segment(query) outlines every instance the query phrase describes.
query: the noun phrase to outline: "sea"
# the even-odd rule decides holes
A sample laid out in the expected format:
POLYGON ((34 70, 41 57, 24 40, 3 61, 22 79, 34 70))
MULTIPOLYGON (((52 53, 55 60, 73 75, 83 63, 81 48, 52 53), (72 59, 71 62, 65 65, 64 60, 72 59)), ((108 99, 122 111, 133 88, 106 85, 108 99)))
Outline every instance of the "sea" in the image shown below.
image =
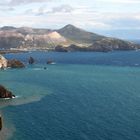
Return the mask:
POLYGON ((140 51, 115 51, 106 53, 98 52, 47 52, 36 51, 32 52, 11 54, 5 54, 4 56, 9 59, 17 59, 22 61, 27 67, 20 69, 8 69, 0 71, 0 83, 6 87, 16 95, 16 98, 12 99, 0 99, 0 113, 3 119, 3 129, 0 133, 0 140, 140 140, 140 51), (28 59, 31 55, 35 60, 35 64, 31 65, 28 65, 28 59), (48 65, 47 61, 51 59, 54 63, 48 65))

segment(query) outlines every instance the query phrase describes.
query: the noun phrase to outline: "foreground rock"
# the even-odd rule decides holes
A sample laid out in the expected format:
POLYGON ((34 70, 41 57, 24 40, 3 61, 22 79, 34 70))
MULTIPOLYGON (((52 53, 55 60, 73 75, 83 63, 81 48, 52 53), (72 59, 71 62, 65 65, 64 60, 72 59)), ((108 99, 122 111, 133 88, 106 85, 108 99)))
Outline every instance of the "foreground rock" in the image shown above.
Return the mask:
POLYGON ((11 68, 24 68, 25 66, 21 61, 14 59, 10 60, 8 60, 8 62, 7 66, 11 68))
POLYGON ((14 95, 13 95, 11 91, 7 90, 4 86, 0 85, 0 98, 12 98, 16 96, 14 95))

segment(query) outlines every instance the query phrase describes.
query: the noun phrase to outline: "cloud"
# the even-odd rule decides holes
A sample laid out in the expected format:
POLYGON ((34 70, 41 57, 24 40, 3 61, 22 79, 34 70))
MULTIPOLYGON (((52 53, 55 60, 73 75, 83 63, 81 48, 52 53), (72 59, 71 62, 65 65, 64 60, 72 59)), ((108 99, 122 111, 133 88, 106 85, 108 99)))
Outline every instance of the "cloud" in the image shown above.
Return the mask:
POLYGON ((140 13, 138 12, 134 13, 130 13, 114 12, 108 12, 104 13, 101 13, 99 17, 98 16, 96 20, 104 22, 106 24, 110 25, 112 29, 140 29, 140 13))
POLYGON ((110 3, 119 4, 139 4, 140 2, 140 0, 99 0, 97 1, 110 3))
POLYGON ((41 8, 39 10, 39 15, 48 14, 49 14, 64 13, 62 14, 66 13, 70 13, 75 9, 69 5, 61 5, 57 7, 53 7, 52 9, 46 11, 45 9, 41 8))
POLYGON ((0 7, 0 11, 1 11, 4 12, 2 11, 7 12, 11 12, 15 10, 13 7, 0 7))
MULTIPOLYGON (((63 0, 2 0, 4 1, 0 2, 0 4, 7 4, 8 3, 12 5, 29 4, 32 3, 43 3, 52 1, 57 2, 58 2, 58 3, 62 1, 63 0)), ((119 4, 139 4, 140 2, 140 0, 94 0, 91 2, 96 4, 97 3, 103 3, 101 2, 105 3, 109 3, 112 4, 110 3, 119 4)), ((64 3, 67 3, 65 0, 64 3)), ((81 2, 82 4, 82 1, 81 2)))
POLYGON ((69 5, 60 5, 62 6, 52 8, 51 14, 52 13, 59 13, 57 12, 69 13, 73 11, 75 9, 69 5))
MULTIPOLYGON (((140 13, 138 12, 133 12, 127 13, 120 11, 114 12, 116 11, 107 12, 99 11, 91 8, 87 6, 77 6, 73 5, 73 7, 70 5, 63 5, 51 7, 48 7, 48 5, 44 5, 40 7, 36 7, 28 9, 24 12, 24 10, 22 14, 19 14, 16 16, 23 17, 24 21, 22 23, 25 26, 43 27, 49 27, 53 28, 62 26, 68 24, 73 24, 82 28, 95 30, 99 29, 100 30, 122 29, 140 29, 140 13)), ((15 22, 16 25, 21 25, 21 21, 21 20, 16 19, 15 22)), ((8 20, 7 24, 10 23, 10 19, 6 19, 8 20)), ((11 16, 11 24, 13 19, 11 16)))
POLYGON ((61 6, 53 7, 49 9, 45 6, 41 6, 40 8, 34 9, 29 9, 25 11, 25 14, 27 14, 41 16, 49 14, 56 14, 61 13, 65 14, 66 13, 70 13, 74 11, 74 8, 69 5, 59 5, 61 6))
MULTIPOLYGON (((140 14, 138 13, 128 14, 130 13, 111 13, 113 12, 107 13, 109 12, 104 13, 95 11, 93 12, 88 11, 82 14, 81 14, 78 9, 78 13, 77 11, 70 13, 57 12, 57 13, 38 16, 36 16, 33 14, 27 14, 15 16, 5 17, 1 17, 0 21, 1 25, 20 26, 28 26, 40 28, 59 28, 67 24, 72 24, 76 26, 84 29, 88 29, 89 31, 100 30, 112 30, 117 29, 115 30, 130 29, 140 29, 140 20, 138 17, 140 14)), ((32 13, 33 12, 32 10, 34 9, 30 9, 29 8, 28 13, 32 13)), ((45 5, 43 9, 43 7, 39 10, 44 9, 45 9, 45 5)), ((86 11, 85 9, 84 7, 84 11, 86 11)))
POLYGON ((11 5, 17 5, 24 4, 37 3, 50 2, 52 0, 12 0, 8 3, 11 5))

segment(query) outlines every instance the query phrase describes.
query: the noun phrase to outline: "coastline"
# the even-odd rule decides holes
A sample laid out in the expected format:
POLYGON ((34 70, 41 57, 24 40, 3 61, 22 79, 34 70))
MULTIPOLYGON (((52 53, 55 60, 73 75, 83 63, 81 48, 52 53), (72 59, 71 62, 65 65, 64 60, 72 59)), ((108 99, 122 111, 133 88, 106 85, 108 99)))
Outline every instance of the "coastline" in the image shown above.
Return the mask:
POLYGON ((29 51, 19 50, 0 50, 0 54, 4 54, 13 53, 22 53, 27 52, 29 51))
POLYGON ((11 49, 7 50, 0 50, 0 54, 2 55, 7 54, 13 54, 11 53, 16 54, 21 53, 36 52, 56 52, 60 53, 58 52, 62 53, 77 52, 83 52, 81 53, 86 52, 84 53, 88 52, 97 53, 97 52, 101 53, 116 52, 120 52, 135 51, 140 51, 140 49, 123 49, 125 50, 122 49, 118 50, 120 49, 116 50, 89 50, 85 48, 81 49, 80 48, 75 50, 69 50, 69 48, 61 48, 56 50, 48 49, 31 49, 23 50, 25 49, 21 50, 23 49, 19 50, 18 49, 14 50, 9 50, 11 49))

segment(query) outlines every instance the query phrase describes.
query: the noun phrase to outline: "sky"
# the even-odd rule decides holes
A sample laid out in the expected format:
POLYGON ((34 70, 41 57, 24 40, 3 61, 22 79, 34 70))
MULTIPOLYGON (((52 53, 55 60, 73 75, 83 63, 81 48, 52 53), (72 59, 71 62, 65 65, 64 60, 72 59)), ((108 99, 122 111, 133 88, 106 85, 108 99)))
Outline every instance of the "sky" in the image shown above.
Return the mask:
POLYGON ((129 39, 140 39, 140 0, 2 0, 0 3, 0 26, 9 26, 22 27, 20 26, 39 28, 49 28, 54 29, 61 28, 68 24, 72 24, 83 29, 94 32, 110 36, 129 39))

